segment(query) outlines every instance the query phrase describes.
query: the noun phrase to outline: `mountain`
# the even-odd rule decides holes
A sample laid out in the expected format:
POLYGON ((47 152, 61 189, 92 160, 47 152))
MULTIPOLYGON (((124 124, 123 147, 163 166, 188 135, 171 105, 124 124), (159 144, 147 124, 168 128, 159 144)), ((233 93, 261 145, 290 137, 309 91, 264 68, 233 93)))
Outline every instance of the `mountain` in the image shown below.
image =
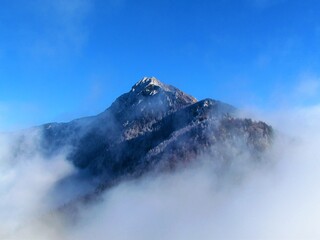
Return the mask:
POLYGON ((47 155, 53 155, 63 151, 68 151, 68 158, 80 171, 84 171, 91 175, 101 177, 107 181, 140 176, 151 171, 172 171, 180 165, 185 165, 203 155, 208 155, 214 161, 221 161, 227 166, 234 156, 240 155, 245 150, 256 159, 271 145, 273 132, 272 127, 263 122, 237 117, 237 109, 225 103, 211 99, 205 99, 200 101, 174 87, 163 83, 153 77, 146 77, 133 85, 130 91, 117 98, 108 109, 96 116, 78 119, 65 123, 49 123, 40 127, 43 134, 41 145, 47 155))

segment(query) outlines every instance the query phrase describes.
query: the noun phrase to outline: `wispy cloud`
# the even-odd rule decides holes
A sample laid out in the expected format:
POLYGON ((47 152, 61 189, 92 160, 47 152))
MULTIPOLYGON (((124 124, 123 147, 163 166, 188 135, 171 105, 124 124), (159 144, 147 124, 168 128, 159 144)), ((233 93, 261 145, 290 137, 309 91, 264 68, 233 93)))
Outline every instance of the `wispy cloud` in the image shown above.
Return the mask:
POLYGON ((41 108, 39 104, 37 104, 29 102, 8 102, 0 101, 0 132, 3 131, 11 131, 19 129, 24 128, 30 127, 30 125, 34 125, 35 123, 39 124, 41 123, 36 121, 37 116, 41 115, 41 108))
POLYGON ((78 52, 85 46, 89 32, 87 24, 90 17, 93 12, 96 0, 73 0, 67 1, 57 0, 53 1, 47 0, 40 0, 30 1, 22 0, 14 3, 10 2, 6 3, 4 7, 0 11, 1 16, 2 14, 1 22, 3 29, 4 37, 0 43, 0 49, 2 49, 8 58, 14 57, 7 54, 12 52, 23 59, 24 55, 41 57, 48 56, 65 56, 68 54, 78 52))
POLYGON ((319 94, 320 86, 320 77, 319 77, 312 75, 309 74, 301 76, 298 84, 296 88, 296 93, 297 95, 305 98, 309 98, 317 96, 319 94))
MULTIPOLYGON (((23 135, 15 134, 0 134, 0 212, 0 219, 2 223, 0 227, 0 239, 11 239, 9 233, 16 232, 28 222, 33 221, 34 218, 39 218, 42 214, 46 214, 52 206, 46 199, 49 190, 55 185, 58 180, 71 173, 73 168, 65 159, 62 154, 51 159, 43 157, 40 152, 38 143, 41 136, 41 132, 34 130, 30 130, 23 135), (18 146, 18 142, 23 143, 18 146)), ((32 239, 27 236, 23 239, 32 239)))
POLYGON ((58 54, 65 51, 69 51, 71 49, 76 51, 81 50, 87 39, 88 33, 88 29, 86 23, 87 18, 89 17, 94 7, 94 1, 90 0, 73 0, 67 1, 59 0, 53 1, 46 0, 42 1, 35 1, 31 3, 32 7, 32 12, 41 22, 41 30, 40 34, 33 32, 34 36, 33 48, 40 53, 50 55, 58 54))

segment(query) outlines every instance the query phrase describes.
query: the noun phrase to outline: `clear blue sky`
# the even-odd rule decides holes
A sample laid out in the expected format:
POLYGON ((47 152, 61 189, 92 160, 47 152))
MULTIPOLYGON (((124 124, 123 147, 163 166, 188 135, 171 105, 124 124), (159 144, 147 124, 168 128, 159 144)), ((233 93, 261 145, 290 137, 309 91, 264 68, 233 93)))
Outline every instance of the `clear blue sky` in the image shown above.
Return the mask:
POLYGON ((43 0, 1 0, 0 17, 0 130, 13 129, 54 121, 66 121, 83 116, 96 114, 108 107, 117 96, 129 90, 133 84, 144 76, 154 76, 166 83, 176 86, 200 99, 209 97, 227 102, 239 107, 255 106, 264 109, 272 109, 284 105, 304 105, 319 103, 320 59, 320 2, 316 0, 179 0, 43 0))

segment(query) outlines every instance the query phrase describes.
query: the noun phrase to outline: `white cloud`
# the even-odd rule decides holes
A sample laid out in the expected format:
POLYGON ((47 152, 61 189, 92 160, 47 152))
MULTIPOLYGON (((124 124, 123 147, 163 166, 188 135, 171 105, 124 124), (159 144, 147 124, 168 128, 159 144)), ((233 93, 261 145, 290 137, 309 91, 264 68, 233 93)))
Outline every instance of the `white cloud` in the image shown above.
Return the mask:
POLYGON ((318 95, 319 94, 320 82, 320 78, 316 76, 308 75, 304 76, 302 76, 300 80, 296 89, 296 92, 298 96, 310 98, 308 97, 314 97, 318 95))
POLYGON ((313 239, 319 239, 320 233, 317 224, 320 214, 320 194, 317 190, 320 180, 319 172, 320 168, 320 152, 318 148, 320 137, 317 133, 320 129, 320 107, 283 111, 281 116, 272 116, 272 123, 282 131, 291 133, 291 138, 277 138, 273 151, 267 159, 276 165, 255 169, 250 168, 246 173, 246 177, 241 181, 231 175, 226 178, 221 179, 212 172, 210 166, 206 165, 176 173, 155 178, 146 178, 138 182, 124 183, 105 194, 104 201, 89 211, 84 212, 78 226, 70 232, 74 239, 87 239, 94 231, 97 240, 106 238, 115 239, 185 239, 270 239, 274 240, 313 239))
MULTIPOLYGON (((227 174, 222 177, 214 172, 208 158, 203 158, 199 165, 195 165, 175 173, 145 177, 137 181, 125 182, 105 192, 102 201, 95 202, 91 207, 83 207, 76 223, 70 223, 65 219, 53 214, 45 221, 37 221, 36 216, 51 209, 44 200, 50 188, 60 179, 71 171, 63 158, 44 160, 37 152, 33 144, 39 135, 35 134, 26 145, 27 155, 33 158, 22 158, 11 167, 7 160, 12 158, 14 142, 0 137, 0 160, 1 164, 0 199, 0 221, 4 223, 0 227, 0 238, 13 240, 22 239, 79 240, 91 238, 120 240, 125 239, 172 239, 176 240, 201 239, 270 239, 275 240, 318 239, 320 235, 317 221, 320 217, 318 185, 320 181, 320 153, 318 149, 320 124, 320 106, 305 108, 295 109, 269 114, 265 116, 276 129, 289 137, 280 137, 275 141, 273 151, 265 158, 272 164, 253 166, 249 162, 241 160, 242 155, 235 158, 231 168, 240 169, 240 175, 227 174), (35 219, 29 223, 24 224, 22 228, 16 228, 30 218, 35 219), (7 235, 14 228, 13 235, 7 235)), ((56 193, 64 196, 64 191, 56 193)))
POLYGON ((5 131, 11 131, 15 130, 29 127, 38 123, 37 118, 41 113, 42 110, 40 106, 31 102, 0 102, 0 132, 5 131))
MULTIPOLYGON (((94 9, 95 0, 71 0, 67 1, 59 0, 52 1, 48 0, 36 0, 34 1, 30 1, 22 2, 19 7, 22 12, 27 16, 30 16, 30 19, 25 19, 23 23, 19 24, 17 31, 22 39, 24 40, 24 45, 19 47, 23 49, 27 49, 27 53, 31 55, 53 57, 62 55, 65 56, 71 53, 76 53, 80 52, 87 41, 89 30, 86 24, 94 9), (34 23, 31 21, 37 21, 34 23)), ((16 9, 12 9, 11 11, 16 11, 16 9)))
POLYGON ((41 133, 35 130, 30 130, 23 135, 23 144, 17 145, 22 142, 20 140, 21 135, 17 134, 0 134, 0 219, 1 223, 0 230, 0 239, 11 239, 12 234, 18 232, 22 228, 48 212, 51 208, 56 208, 53 203, 48 201, 48 193, 53 186, 62 178, 70 174, 73 170, 70 164, 66 161, 64 155, 58 155, 51 159, 43 156, 40 152, 38 143, 40 139, 41 133))

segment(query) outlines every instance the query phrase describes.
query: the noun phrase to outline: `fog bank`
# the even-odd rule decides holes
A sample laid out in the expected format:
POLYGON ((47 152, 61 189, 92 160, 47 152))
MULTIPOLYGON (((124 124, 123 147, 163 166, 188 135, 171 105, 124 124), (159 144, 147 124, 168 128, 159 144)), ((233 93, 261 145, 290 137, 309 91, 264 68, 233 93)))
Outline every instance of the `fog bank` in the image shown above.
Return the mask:
POLYGON ((97 239, 110 239, 114 240, 127 239, 172 239, 176 240, 201 239, 309 239, 320 239, 320 232, 317 219, 320 219, 320 194, 318 188, 320 181, 320 151, 318 145, 320 141, 320 105, 309 108, 290 110, 269 114, 259 114, 259 119, 264 119, 278 130, 272 151, 266 155, 261 165, 251 164, 245 153, 236 157, 228 173, 220 175, 214 171, 214 161, 207 156, 203 156, 194 164, 177 172, 158 175, 148 175, 138 180, 122 183, 104 193, 101 201, 89 206, 83 206, 76 222, 70 222, 59 214, 53 213, 45 214, 55 208, 53 203, 47 203, 48 193, 58 181, 69 175, 74 171, 63 155, 52 159, 46 159, 38 153, 33 141, 26 147, 27 153, 18 158, 13 157, 14 141, 4 137, 0 138, 0 179, 0 239, 63 239, 68 240, 97 239))

